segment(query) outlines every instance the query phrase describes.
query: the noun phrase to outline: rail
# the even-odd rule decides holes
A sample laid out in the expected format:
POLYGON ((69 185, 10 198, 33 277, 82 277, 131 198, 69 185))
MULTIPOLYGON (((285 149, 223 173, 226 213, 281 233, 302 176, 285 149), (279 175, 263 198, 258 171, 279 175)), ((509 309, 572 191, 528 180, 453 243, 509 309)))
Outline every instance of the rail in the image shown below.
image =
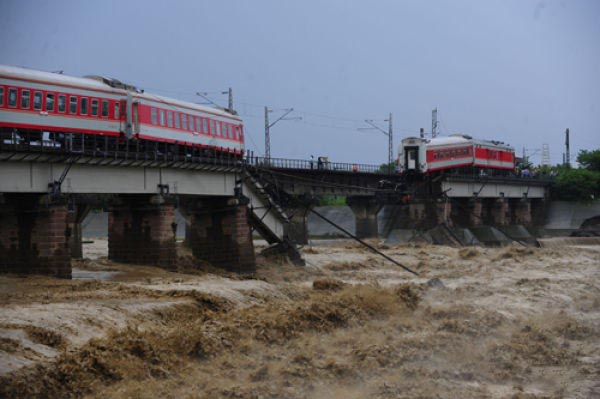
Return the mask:
POLYGON ((384 175, 389 173, 382 171, 379 165, 352 163, 345 163, 313 160, 274 158, 257 157, 253 156, 246 156, 246 163, 251 166, 256 167, 283 169, 326 171, 352 173, 359 173, 380 174, 384 175))

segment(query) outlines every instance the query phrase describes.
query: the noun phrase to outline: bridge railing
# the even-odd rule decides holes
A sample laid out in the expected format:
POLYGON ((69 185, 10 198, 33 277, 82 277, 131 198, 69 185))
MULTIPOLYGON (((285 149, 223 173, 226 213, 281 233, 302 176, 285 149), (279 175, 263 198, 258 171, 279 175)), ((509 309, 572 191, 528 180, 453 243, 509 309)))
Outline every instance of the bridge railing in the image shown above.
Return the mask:
POLYGON ((116 137, 100 137, 78 133, 40 133, 6 131, 0 131, 0 152, 35 153, 49 153, 68 156, 85 156, 95 158, 106 158, 122 160, 197 163, 230 167, 240 167, 246 165, 257 167, 268 167, 284 169, 325 171, 353 173, 388 174, 380 170, 378 165, 355 163, 346 163, 312 160, 255 157, 248 152, 243 159, 239 154, 198 151, 185 146, 161 142, 152 142, 144 143, 142 148, 136 140, 126 140, 116 137))
POLYGON ((375 165, 354 163, 324 162, 316 160, 291 159, 279 158, 269 158, 252 156, 248 156, 246 159, 247 164, 251 166, 258 167, 285 169, 325 171, 330 171, 354 173, 388 174, 381 170, 379 165, 375 165))

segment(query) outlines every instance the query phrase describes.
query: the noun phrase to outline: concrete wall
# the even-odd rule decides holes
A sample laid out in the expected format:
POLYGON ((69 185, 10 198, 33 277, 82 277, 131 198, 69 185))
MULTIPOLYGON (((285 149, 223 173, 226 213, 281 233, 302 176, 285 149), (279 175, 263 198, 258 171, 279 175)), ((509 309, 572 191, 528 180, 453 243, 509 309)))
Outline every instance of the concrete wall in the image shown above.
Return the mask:
POLYGON ((592 217, 600 215, 600 200, 588 203, 582 203, 562 201, 553 201, 549 204, 545 227, 544 228, 549 230, 558 229, 575 229, 579 228, 584 220, 592 217))

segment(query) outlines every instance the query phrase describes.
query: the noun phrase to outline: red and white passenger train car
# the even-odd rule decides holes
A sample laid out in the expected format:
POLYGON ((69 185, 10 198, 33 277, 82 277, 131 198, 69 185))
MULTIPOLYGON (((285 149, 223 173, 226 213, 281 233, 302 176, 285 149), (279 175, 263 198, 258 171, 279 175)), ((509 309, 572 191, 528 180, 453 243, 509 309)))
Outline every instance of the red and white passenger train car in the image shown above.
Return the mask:
POLYGON ((19 137, 25 137, 22 132, 82 133, 87 136, 108 137, 124 137, 150 142, 174 143, 182 146, 209 149, 213 152, 243 154, 244 136, 242 120, 229 112, 147 93, 113 79, 94 76, 81 78, 8 66, 0 66, 0 130, 18 132, 19 137))
POLYGON ((448 137, 441 137, 429 139, 413 137, 403 139, 399 149, 398 165, 401 173, 410 172, 428 174, 439 171, 461 171, 484 170, 513 171, 515 167, 515 157, 514 148, 499 141, 476 140, 469 136, 460 134, 456 134, 448 137))

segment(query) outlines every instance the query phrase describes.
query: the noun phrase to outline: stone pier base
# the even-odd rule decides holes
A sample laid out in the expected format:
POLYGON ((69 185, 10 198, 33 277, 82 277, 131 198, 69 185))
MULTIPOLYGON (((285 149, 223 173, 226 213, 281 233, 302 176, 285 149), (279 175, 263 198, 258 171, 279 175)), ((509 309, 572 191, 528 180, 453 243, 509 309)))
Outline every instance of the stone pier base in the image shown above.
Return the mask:
POLYGON ((355 215, 355 233, 358 238, 376 238, 378 235, 378 225, 377 214, 381 207, 376 201, 370 198, 356 197, 347 197, 347 203, 355 215))
POLYGON ((189 219, 189 242, 193 253, 196 258, 204 260, 217 267, 236 272, 245 273, 253 273, 256 268, 255 256, 251 232, 248 222, 248 209, 246 204, 241 204, 235 199, 212 199, 202 200, 195 205, 190 204, 185 212, 189 219))
POLYGON ((22 194, 5 194, 2 198, 2 204, 0 208, 0 272, 5 273, 28 274, 40 274, 64 278, 71 278, 70 251, 68 240, 69 230, 67 226, 67 206, 63 198, 52 198, 46 195, 22 194))
POLYGON ((119 262, 156 265, 171 268, 175 266, 176 257, 175 236, 176 231, 175 214, 175 208, 173 204, 165 202, 161 196, 133 195, 121 197, 118 205, 112 206, 109 213, 108 231, 109 251, 109 259, 119 262))

